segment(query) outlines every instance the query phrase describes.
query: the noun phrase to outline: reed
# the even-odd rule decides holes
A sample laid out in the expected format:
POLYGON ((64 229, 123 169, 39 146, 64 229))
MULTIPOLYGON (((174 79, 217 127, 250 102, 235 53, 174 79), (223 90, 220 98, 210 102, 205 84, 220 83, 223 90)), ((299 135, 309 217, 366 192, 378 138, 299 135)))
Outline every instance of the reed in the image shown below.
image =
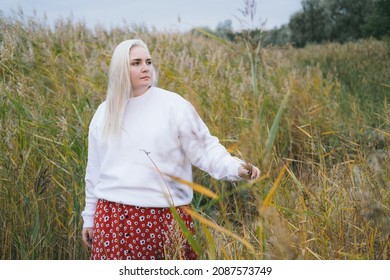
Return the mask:
POLYGON ((16 15, 12 18, 0 18, 0 259, 88 259, 88 251, 81 242, 81 214, 84 204, 84 176, 87 154, 87 130, 92 115, 105 96, 108 66, 114 46, 126 38, 140 37, 148 44, 159 73, 159 86, 179 93, 194 105, 211 130, 232 153, 260 167, 263 177, 255 182, 219 182, 199 170, 194 171, 196 185, 188 183, 196 192, 190 213, 194 215, 197 239, 192 241, 202 259, 389 259, 390 208, 389 149, 390 111, 388 106, 390 73, 389 47, 384 42, 369 40, 342 45, 332 44, 295 49, 290 47, 261 48, 261 60, 248 60, 248 50, 245 42, 227 43, 194 33, 157 33, 141 27, 88 30, 83 23, 60 19, 53 29, 33 19, 16 15))

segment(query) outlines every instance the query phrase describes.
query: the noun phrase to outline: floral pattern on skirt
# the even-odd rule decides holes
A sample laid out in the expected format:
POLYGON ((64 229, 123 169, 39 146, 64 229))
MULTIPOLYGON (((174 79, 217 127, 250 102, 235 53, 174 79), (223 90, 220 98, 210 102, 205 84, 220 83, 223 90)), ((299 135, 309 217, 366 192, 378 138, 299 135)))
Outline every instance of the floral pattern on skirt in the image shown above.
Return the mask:
MULTIPOLYGON (((94 221, 93 234, 91 253, 91 259, 123 260, 150 260, 173 259, 197 259, 196 254, 181 232, 171 212, 170 208, 156 208, 132 206, 108 201, 100 199, 97 204, 94 221)), ((185 212, 181 205, 175 209, 189 230, 194 234, 194 224, 190 215, 185 212)))

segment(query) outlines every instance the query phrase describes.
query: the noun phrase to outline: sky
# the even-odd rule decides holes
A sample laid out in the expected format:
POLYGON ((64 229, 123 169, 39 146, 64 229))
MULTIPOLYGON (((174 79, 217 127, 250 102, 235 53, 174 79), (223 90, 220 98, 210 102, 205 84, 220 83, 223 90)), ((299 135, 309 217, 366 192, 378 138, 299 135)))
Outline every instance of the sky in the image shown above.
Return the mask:
MULTIPOLYGON (((208 27, 214 30, 220 22, 230 19, 235 30, 239 30, 241 26, 237 18, 243 18, 239 9, 244 9, 244 0, 0 0, 0 10, 4 16, 12 16, 21 6, 24 16, 32 16, 40 20, 46 19, 47 23, 51 25, 59 18, 66 19, 70 18, 76 21, 82 20, 88 27, 93 29, 97 24, 106 28, 119 27, 126 25, 142 25, 162 31, 187 31, 194 27, 208 27)), ((265 21, 264 29, 272 29, 288 22, 291 15, 301 9, 301 0, 257 0, 256 16, 254 25, 260 27, 260 23, 265 21)))

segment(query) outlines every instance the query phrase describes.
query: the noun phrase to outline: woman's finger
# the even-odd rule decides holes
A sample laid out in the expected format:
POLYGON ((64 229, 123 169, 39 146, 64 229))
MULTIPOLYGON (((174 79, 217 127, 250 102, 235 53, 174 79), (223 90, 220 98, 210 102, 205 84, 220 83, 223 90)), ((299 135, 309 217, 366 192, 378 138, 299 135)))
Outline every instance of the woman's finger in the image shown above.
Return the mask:
POLYGON ((86 246, 91 247, 92 243, 92 228, 84 228, 82 232, 82 236, 83 240, 86 245, 86 246))
POLYGON ((257 167, 253 166, 252 169, 251 174, 251 178, 252 180, 257 179, 260 175, 260 171, 257 167))

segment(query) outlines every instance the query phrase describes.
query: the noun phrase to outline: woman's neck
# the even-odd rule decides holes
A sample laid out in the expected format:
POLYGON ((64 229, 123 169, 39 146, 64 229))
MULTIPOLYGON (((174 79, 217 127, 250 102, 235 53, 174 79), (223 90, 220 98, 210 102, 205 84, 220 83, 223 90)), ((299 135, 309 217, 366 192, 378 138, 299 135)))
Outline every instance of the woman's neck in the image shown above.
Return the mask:
POLYGON ((137 97, 142 95, 149 90, 151 86, 146 87, 141 89, 134 90, 133 88, 132 95, 133 97, 137 97))

